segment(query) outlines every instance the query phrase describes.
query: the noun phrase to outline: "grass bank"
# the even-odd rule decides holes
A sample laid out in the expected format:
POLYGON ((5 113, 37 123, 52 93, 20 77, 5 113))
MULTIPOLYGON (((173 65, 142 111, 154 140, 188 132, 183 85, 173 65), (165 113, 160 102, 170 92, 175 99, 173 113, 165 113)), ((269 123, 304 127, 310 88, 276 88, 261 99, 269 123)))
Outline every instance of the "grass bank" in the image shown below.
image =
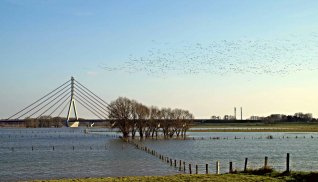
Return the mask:
POLYGON ((132 181, 147 182, 190 182, 188 181, 199 182, 207 181, 216 182, 245 182, 264 181, 268 181, 279 182, 284 181, 284 180, 267 176, 248 175, 236 174, 224 174, 222 175, 184 175, 162 176, 158 176, 130 177, 121 177, 99 178, 95 178, 73 179, 65 179, 55 180, 41 181, 42 182, 67 182, 71 181, 78 182, 126 182, 132 181))
POLYGON ((203 123, 201 124, 196 124, 191 127, 190 131, 193 132, 318 132, 318 123, 270 123, 272 124, 266 123, 212 123, 214 124, 206 123, 208 124, 203 123))
POLYGON ((294 172, 289 174, 272 171, 267 172, 262 170, 255 170, 251 171, 232 174, 227 174, 215 175, 211 174, 207 175, 204 174, 194 175, 185 174, 168 176, 153 176, 131 177, 118 177, 96 178, 69 179, 47 180, 39 180, 34 182, 67 182, 71 181, 76 182, 126 182, 130 181, 149 182, 167 182, 165 181, 174 182, 187 182, 191 181, 196 182, 203 182, 207 181, 216 182, 252 182, 259 181, 266 182, 264 181, 273 182, 299 182, 297 181, 305 182, 311 182, 318 181, 318 173, 294 172))

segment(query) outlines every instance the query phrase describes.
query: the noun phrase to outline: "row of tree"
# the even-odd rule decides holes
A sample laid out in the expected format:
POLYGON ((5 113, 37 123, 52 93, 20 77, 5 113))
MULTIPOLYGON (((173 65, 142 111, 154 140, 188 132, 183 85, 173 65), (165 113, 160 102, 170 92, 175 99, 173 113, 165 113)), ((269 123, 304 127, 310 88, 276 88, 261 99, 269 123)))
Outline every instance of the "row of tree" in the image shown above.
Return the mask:
POLYGON ((148 107, 134 100, 131 100, 125 97, 120 97, 109 104, 108 111, 109 109, 109 118, 111 122, 113 128, 118 128, 122 133, 124 138, 131 136, 133 139, 138 131, 140 138, 149 137, 158 137, 158 132, 162 132, 164 137, 166 138, 175 136, 179 137, 180 136, 185 137, 187 132, 194 117, 189 111, 180 109, 162 108, 160 109, 154 106, 148 107))
POLYGON ((24 122, 25 123, 25 127, 30 128, 40 128, 57 127, 62 127, 64 125, 65 119, 60 117, 40 116, 42 117, 36 118, 26 118, 24 122))

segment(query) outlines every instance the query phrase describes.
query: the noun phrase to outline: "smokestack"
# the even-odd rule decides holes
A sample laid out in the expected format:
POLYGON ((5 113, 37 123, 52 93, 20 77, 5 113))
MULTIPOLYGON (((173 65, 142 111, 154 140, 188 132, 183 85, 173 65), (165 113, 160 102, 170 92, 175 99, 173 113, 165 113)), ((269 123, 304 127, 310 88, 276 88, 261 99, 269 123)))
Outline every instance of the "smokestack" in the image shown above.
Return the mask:
POLYGON ((236 107, 234 107, 234 118, 236 121, 236 107))
POLYGON ((243 117, 243 110, 241 106, 240 111, 241 109, 241 120, 243 120, 242 115, 243 117))

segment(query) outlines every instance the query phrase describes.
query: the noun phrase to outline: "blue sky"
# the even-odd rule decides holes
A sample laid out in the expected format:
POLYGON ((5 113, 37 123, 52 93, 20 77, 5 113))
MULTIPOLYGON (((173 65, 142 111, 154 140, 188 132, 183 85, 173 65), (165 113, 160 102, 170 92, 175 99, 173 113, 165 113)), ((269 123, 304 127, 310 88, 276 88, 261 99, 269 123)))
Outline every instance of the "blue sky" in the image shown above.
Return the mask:
MULTIPOLYGON (((214 115, 232 114, 233 106, 244 107, 244 117, 274 113, 292 114, 299 111, 310 112, 317 116, 318 112, 317 105, 317 70, 318 22, 317 1, 284 0, 252 1, 223 0, 218 1, 198 0, 158 0, 112 1, 96 0, 92 1, 72 0, 0 0, 0 118, 7 117, 53 89, 73 76, 107 101, 113 100, 119 96, 127 96, 149 105, 156 105, 160 107, 176 107, 188 109, 198 118, 207 118, 214 115), (185 57, 183 53, 192 53, 185 57)), ((91 117, 83 109, 82 116, 91 117)))

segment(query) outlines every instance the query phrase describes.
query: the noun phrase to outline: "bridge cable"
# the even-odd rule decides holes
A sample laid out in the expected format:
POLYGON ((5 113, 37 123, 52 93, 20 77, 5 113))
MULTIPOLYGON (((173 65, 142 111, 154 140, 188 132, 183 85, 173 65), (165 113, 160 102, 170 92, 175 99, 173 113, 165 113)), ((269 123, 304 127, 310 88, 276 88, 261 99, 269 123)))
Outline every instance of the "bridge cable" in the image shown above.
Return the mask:
MULTIPOLYGON (((65 109, 69 104, 69 102, 66 102, 66 104, 63 108, 58 115, 59 118, 60 116, 65 109)), ((67 98, 67 100, 68 100, 68 99, 67 98)))
POLYGON ((109 104, 105 101, 99 97, 87 88, 76 80, 74 81, 84 88, 94 95, 96 97, 102 101, 103 102, 109 107, 109 104))
MULTIPOLYGON (((57 106, 49 115, 50 116, 55 112, 65 103, 69 104, 68 103, 67 101, 70 99, 67 97, 66 98, 66 99, 57 106)), ((64 110, 64 109, 63 108, 63 110, 64 110)), ((58 115, 58 117, 59 117, 59 116, 58 115)))
POLYGON ((109 111, 102 108, 104 107, 101 106, 93 100, 88 96, 82 92, 80 91, 82 90, 78 89, 74 91, 76 92, 76 93, 83 97, 85 97, 91 101, 92 102, 94 103, 90 103, 95 106, 96 106, 96 107, 99 111, 103 113, 107 116, 109 113, 109 111), (77 92, 78 91, 80 92, 77 92), (105 113, 106 112, 108 113, 105 113))
POLYGON ((100 117, 98 118, 102 119, 100 118, 105 118, 106 120, 106 117, 102 114, 95 110, 97 109, 93 108, 88 104, 86 104, 88 103, 81 98, 79 97, 76 98, 79 100, 92 110, 96 113, 95 114, 97 113, 100 117))
MULTIPOLYGON (((64 89, 66 88, 70 85, 68 85, 65 87, 64 88, 53 95, 39 104, 35 107, 30 110, 26 113, 20 116, 19 118, 20 118, 33 110, 41 105, 47 101, 51 99, 62 91, 64 90, 64 92, 63 92, 52 100, 55 100, 56 99, 67 92, 69 89, 64 89)), ((53 101, 50 101, 49 103, 45 105, 35 112, 28 117, 31 117, 35 114, 41 110, 53 101)))
POLYGON ((70 82, 70 80, 64 83, 60 86, 55 89, 41 98, 34 102, 18 112, 8 118, 7 120, 9 120, 22 112, 26 110, 30 107, 32 106, 46 97, 53 93, 57 90, 65 85, 69 82, 70 82))
POLYGON ((52 102, 53 101, 58 100, 56 101, 56 102, 43 112, 36 118, 38 118, 42 116, 44 114, 49 110, 58 104, 62 99, 67 98, 65 97, 69 95, 69 93, 66 93, 64 96, 59 99, 60 100, 54 99, 56 100, 53 100, 49 103, 53 103, 52 102))
POLYGON ((80 94, 75 91, 75 93, 79 96, 77 97, 82 99, 82 102, 85 101, 87 102, 85 103, 95 110, 95 113, 96 111, 99 115, 105 117, 103 118, 107 118, 107 114, 106 114, 99 109, 99 108, 95 106, 87 99, 80 94), (87 104, 88 103, 90 104, 87 104))
POLYGON ((100 119, 102 119, 102 118, 92 111, 79 101, 77 101, 78 103, 84 107, 94 115, 100 119))
POLYGON ((109 109, 109 104, 106 103, 106 105, 99 99, 95 96, 94 95, 96 94, 93 95, 87 91, 86 90, 86 89, 81 86, 77 84, 74 85, 78 86, 76 88, 84 92, 96 101, 104 107, 102 108, 106 108, 109 109))
POLYGON ((109 109, 108 106, 106 106, 98 100, 81 88, 80 87, 76 87, 79 92, 89 98, 93 98, 94 99, 89 99, 96 104, 97 106, 98 104, 98 107, 102 108, 105 112, 109 113, 109 109), (83 93, 84 92, 86 93, 83 93), (98 102, 95 102, 96 101, 98 102))

